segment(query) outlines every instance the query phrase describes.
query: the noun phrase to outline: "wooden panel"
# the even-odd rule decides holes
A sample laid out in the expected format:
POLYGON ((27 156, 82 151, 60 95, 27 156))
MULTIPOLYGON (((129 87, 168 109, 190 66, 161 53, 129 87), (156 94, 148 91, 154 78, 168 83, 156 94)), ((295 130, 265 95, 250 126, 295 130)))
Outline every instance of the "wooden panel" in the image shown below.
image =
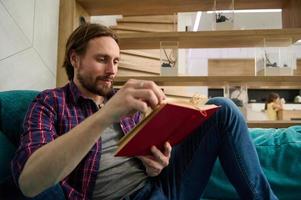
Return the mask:
POLYGON ((296 125, 301 125, 301 121, 287 121, 277 120, 275 121, 248 121, 247 123, 249 128, 285 128, 296 125))
POLYGON ((117 35, 123 34, 134 33, 138 33, 142 31, 125 30, 113 30, 117 35))
POLYGON ((146 58, 152 58, 150 59, 160 60, 160 50, 156 50, 158 49, 154 50, 122 50, 120 51, 122 55, 129 55, 138 56, 146 58))
POLYGON ((297 76, 301 76, 301 59, 297 59, 297 65, 295 70, 294 71, 294 75, 297 76))
POLYGON ((155 66, 149 65, 144 65, 140 64, 139 66, 139 64, 135 62, 133 63, 134 62, 125 61, 121 61, 119 67, 117 68, 122 69, 126 69, 138 71, 151 73, 156 75, 160 75, 160 66, 158 65, 153 65, 155 66))
POLYGON ((219 87, 229 83, 243 83, 248 85, 248 87, 252 87, 263 88, 267 87, 286 88, 301 88, 301 76, 277 76, 279 77, 274 76, 270 77, 266 76, 212 76, 174 76, 176 77, 170 76, 164 76, 150 77, 138 76, 136 77, 119 77, 115 79, 115 84, 119 85, 123 85, 129 78, 145 80, 151 80, 155 81, 158 85, 165 86, 202 86, 219 87))
POLYGON ((75 18, 75 23, 74 28, 78 27, 80 24, 80 17, 84 17, 86 22, 90 22, 90 16, 87 12, 80 4, 76 3, 75 18))
POLYGON ((132 70, 120 68, 118 71, 117 76, 117 80, 119 76, 120 77, 125 77, 123 78, 127 77, 140 76, 146 77, 144 76, 157 76, 157 74, 149 73, 144 71, 144 72, 142 71, 132 70))
POLYGON ((255 60, 253 59, 208 59, 208 76, 254 76, 255 74, 255 60))
POLYGON ((60 0, 59 17, 59 28, 58 49, 58 53, 57 72, 56 85, 59 87, 64 85, 68 80, 66 73, 64 68, 62 67, 65 55, 65 47, 67 40, 69 36, 75 28, 77 28, 79 24, 79 16, 84 16, 88 22, 89 20, 89 16, 81 6, 77 4, 76 0, 62 0, 61 2, 60 0))
POLYGON ((171 24, 176 24, 177 22, 177 15, 151 15, 147 16, 123 16, 123 18, 119 19, 117 19, 117 23, 127 22, 131 22, 148 23, 154 23, 171 24))
POLYGON ((150 32, 166 32, 177 31, 177 24, 169 24, 151 23, 122 23, 118 22, 118 24, 119 25, 111 27, 114 29, 126 29, 128 28, 133 29, 144 30, 150 32))
POLYGON ((63 1, 60 1, 59 18, 59 27, 58 48, 58 52, 57 73, 56 86, 62 86, 66 83, 68 79, 65 70, 62 66, 64 61, 65 52, 65 48, 66 42, 69 36, 74 29, 74 20, 75 4, 76 4, 75 0, 67 0, 63 1))
POLYGON ((143 33, 121 34, 119 35, 120 41, 120 45, 121 49, 160 49, 160 41, 179 41, 179 48, 220 48, 243 47, 262 47, 263 45, 264 39, 275 40, 275 38, 279 38, 282 43, 278 43, 277 46, 287 46, 288 42, 292 40, 294 42, 301 39, 301 29, 283 29, 261 30, 248 30, 214 31, 185 32, 176 32, 154 33, 143 33), (287 41, 284 41, 283 38, 287 38, 287 41))
MULTIPOLYGON (((126 76, 142 74, 149 75, 160 75, 160 50, 155 50, 157 55, 152 54, 145 52, 150 50, 122 50, 121 53, 121 61, 119 67, 122 71, 117 74, 122 76, 122 75, 126 76)), ((176 23, 149 23, 151 22, 145 23, 143 20, 150 18, 153 20, 165 19, 169 19, 177 17, 177 15, 169 15, 165 16, 161 15, 159 16, 139 16, 125 17, 128 21, 129 19, 134 20, 139 20, 139 22, 134 22, 132 21, 128 22, 118 21, 117 26, 114 27, 115 30, 124 31, 128 31, 155 32, 165 32, 174 31, 175 27, 176 27, 176 23)))
POLYGON ((121 53, 121 59, 122 63, 124 61, 130 64, 131 63, 137 66, 137 67, 140 66, 142 67, 145 66, 149 68, 154 68, 159 69, 160 67, 160 59, 156 59, 143 57, 138 55, 133 55, 125 54, 121 53))
MULTIPOLYGON (((124 0, 77 0, 89 13, 91 15, 108 15, 117 14, 130 15, 163 14, 172 14, 178 12, 205 11, 212 10, 213 4, 213 0, 175 0, 171 1, 153 0, 130 0, 132 1, 124 0)), ((235 9, 271 9, 282 8, 282 2, 286 0, 235 0, 235 9)), ((224 7, 227 9, 227 6, 224 7)))
POLYGON ((292 118, 297 118, 301 119, 301 110, 282 110, 278 111, 279 120, 292 120, 292 118))
POLYGON ((283 5, 282 16, 282 20, 283 28, 301 28, 301 0, 287 0, 283 5))
POLYGON ((125 31, 140 32, 167 32, 174 31, 174 27, 173 26, 159 27, 155 28, 154 26, 146 25, 141 24, 138 28, 138 26, 136 27, 124 25, 112 26, 110 28, 116 31, 117 30, 125 31))
POLYGON ((264 76, 265 71, 264 70, 263 68, 262 70, 261 70, 257 72, 257 76, 264 76))

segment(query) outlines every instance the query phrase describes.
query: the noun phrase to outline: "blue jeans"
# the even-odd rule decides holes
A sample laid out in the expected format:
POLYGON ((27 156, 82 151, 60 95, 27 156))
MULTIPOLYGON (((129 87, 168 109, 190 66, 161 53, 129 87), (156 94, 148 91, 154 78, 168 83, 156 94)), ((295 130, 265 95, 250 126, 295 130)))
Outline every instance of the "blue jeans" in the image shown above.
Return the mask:
POLYGON ((169 166, 165 168, 159 176, 152 178, 144 187, 128 197, 127 199, 137 200, 154 199, 154 200, 165 199, 195 200, 200 199, 208 181, 216 159, 219 158, 226 175, 235 188, 241 199, 262 199, 266 200, 271 199, 278 199, 273 193, 267 180, 260 166, 259 160, 254 146, 249 135, 248 128, 242 115, 232 101, 225 98, 213 98, 208 101, 209 104, 221 105, 221 108, 194 133, 178 145, 173 148, 169 166))
POLYGON ((59 184, 57 184, 52 187, 51 187, 38 195, 36 197, 32 198, 25 198, 24 196, 24 200, 65 200, 64 192, 59 184))

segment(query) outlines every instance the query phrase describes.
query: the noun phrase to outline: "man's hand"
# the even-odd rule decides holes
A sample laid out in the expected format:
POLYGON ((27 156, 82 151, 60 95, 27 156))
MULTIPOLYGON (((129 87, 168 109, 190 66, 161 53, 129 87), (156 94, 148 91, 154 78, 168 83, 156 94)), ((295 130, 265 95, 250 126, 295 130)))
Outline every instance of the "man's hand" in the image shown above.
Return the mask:
POLYGON ((169 142, 166 142, 164 145, 164 152, 162 152, 157 148, 154 146, 153 145, 151 149, 152 155, 144 156, 140 156, 138 157, 142 162, 144 165, 146 169, 146 174, 147 172, 148 176, 155 176, 159 175, 164 168, 169 165, 170 155, 171 157, 171 152, 172 148, 169 142))
POLYGON ((110 123, 119 121, 122 116, 138 111, 145 112, 148 110, 148 107, 155 108, 159 104, 166 98, 162 90, 152 81, 138 80, 132 79, 127 81, 123 87, 109 100, 101 110, 105 112, 110 123))

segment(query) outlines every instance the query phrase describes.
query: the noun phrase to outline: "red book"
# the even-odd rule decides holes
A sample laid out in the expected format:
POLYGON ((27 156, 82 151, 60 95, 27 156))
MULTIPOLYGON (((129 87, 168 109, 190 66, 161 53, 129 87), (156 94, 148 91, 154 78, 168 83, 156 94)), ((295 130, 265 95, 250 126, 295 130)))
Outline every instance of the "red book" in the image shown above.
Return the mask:
POLYGON ((115 156, 128 156, 126 157, 145 155, 151 154, 150 148, 154 145, 161 150, 163 150, 164 143, 167 141, 173 146, 179 143, 184 139, 190 134, 213 114, 219 107, 215 105, 211 105, 195 106, 191 104, 185 103, 164 103, 156 108, 146 117, 129 133, 122 138, 119 143, 115 156))

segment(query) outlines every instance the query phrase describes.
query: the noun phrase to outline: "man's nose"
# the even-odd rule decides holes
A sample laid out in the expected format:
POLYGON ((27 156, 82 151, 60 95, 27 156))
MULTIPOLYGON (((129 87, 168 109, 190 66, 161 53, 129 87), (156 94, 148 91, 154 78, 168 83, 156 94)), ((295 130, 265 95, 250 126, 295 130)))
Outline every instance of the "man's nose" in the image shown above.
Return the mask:
POLYGON ((110 63, 109 61, 106 67, 106 73, 108 73, 112 74, 116 73, 116 69, 117 67, 115 65, 114 61, 110 61, 110 63))

